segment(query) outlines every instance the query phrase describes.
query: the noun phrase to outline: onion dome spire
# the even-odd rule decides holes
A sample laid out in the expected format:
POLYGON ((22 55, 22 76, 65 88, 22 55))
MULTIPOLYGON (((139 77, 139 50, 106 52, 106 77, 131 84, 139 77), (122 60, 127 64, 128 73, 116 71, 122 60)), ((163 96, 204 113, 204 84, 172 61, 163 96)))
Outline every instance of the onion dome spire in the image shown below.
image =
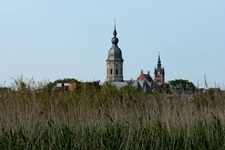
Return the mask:
POLYGON ((114 18, 114 29, 113 34, 114 36, 111 41, 113 45, 117 46, 117 43, 118 45, 119 39, 115 36, 117 35, 116 26, 116 22, 114 18))

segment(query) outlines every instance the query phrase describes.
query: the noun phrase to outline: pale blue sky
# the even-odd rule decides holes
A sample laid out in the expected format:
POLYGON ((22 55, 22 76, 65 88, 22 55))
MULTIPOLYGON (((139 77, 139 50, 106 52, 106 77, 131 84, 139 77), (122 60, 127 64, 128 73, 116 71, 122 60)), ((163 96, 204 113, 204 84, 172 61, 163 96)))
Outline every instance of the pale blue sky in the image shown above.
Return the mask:
POLYGON ((108 50, 111 46, 114 18, 116 18, 117 26, 117 35, 119 39, 119 46, 123 52, 124 66, 124 80, 136 79, 142 68, 146 74, 149 69, 152 75, 157 62, 158 51, 160 51, 162 64, 165 68, 166 81, 177 79, 186 79, 204 88, 204 75, 206 75, 207 81, 210 87, 215 87, 215 83, 225 90, 225 0, 146 0, 140 1, 122 0, 116 0, 112 1, 102 0, 88 1, 64 0, 0 0, 0 66, 1 70, 0 79, 1 84, 9 85, 13 82, 12 77, 16 78, 22 75, 26 78, 33 78, 38 81, 48 80, 53 81, 57 79, 68 78, 74 78, 84 81, 100 80, 104 82, 106 78, 106 62, 108 50))

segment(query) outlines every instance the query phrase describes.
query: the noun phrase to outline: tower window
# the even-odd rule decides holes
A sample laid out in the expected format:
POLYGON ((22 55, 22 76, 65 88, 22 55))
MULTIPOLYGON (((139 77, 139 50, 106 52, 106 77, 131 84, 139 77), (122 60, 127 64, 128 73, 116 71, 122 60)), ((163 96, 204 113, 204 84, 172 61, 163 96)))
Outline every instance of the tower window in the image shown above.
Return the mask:
POLYGON ((112 69, 110 69, 110 73, 112 76, 112 69))
POLYGON ((118 69, 116 69, 116 75, 118 75, 118 69))

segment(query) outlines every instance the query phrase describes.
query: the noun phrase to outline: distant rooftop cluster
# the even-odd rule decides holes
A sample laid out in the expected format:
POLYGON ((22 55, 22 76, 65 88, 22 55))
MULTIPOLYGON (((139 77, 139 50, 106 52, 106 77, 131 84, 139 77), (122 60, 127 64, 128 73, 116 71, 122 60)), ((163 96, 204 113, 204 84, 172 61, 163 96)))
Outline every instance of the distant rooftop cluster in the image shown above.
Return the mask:
MULTIPOLYGON (((126 86, 131 83, 132 86, 136 88, 145 92, 150 93, 154 90, 160 87, 160 85, 164 84, 165 80, 165 70, 161 63, 160 54, 158 54, 158 59, 156 67, 155 66, 154 71, 153 78, 148 70, 146 74, 141 68, 139 75, 136 80, 124 80, 123 77, 123 64, 124 60, 122 56, 122 50, 118 47, 119 40, 117 36, 116 25, 115 23, 114 25, 113 38, 111 39, 112 45, 108 52, 108 56, 106 60, 106 82, 101 84, 100 80, 95 81, 91 82, 79 82, 82 83, 78 85, 78 82, 74 82, 56 83, 56 84, 53 88, 54 91, 73 91, 76 89, 82 84, 82 85, 91 87, 95 89, 99 89, 106 83, 110 83, 114 85, 118 88, 120 88, 126 86)), ((195 88, 195 93, 202 93, 210 91, 211 92, 219 92, 222 91, 218 88, 211 88, 207 89, 199 88, 195 88)), ((1 91, 5 91, 9 88, 0 88, 1 91)))
MULTIPOLYGON (((114 28, 112 42, 112 46, 109 50, 108 52, 108 56, 106 62, 106 69, 107 75, 106 77, 107 81, 105 82, 110 82, 115 85, 119 88, 123 86, 127 85, 127 80, 126 82, 123 78, 123 63, 124 61, 122 55, 122 51, 118 46, 119 39, 117 37, 116 24, 114 24, 114 28)), ((161 65, 160 55, 158 55, 158 63, 154 73, 154 81, 152 78, 149 70, 147 74, 142 73, 144 72, 143 71, 142 69, 138 79, 133 81, 133 86, 134 86, 138 89, 140 89, 146 92, 152 92, 152 90, 156 88, 165 82, 165 71, 163 67, 161 65)))
MULTIPOLYGON (((120 88, 127 85, 131 81, 129 80, 124 80, 123 77, 123 63, 124 61, 122 55, 122 51, 119 47, 118 45, 119 41, 118 37, 117 37, 116 24, 114 24, 114 28, 113 35, 112 40, 111 38, 112 46, 108 52, 108 56, 106 60, 106 82, 109 82, 114 85, 118 88, 120 88)), ((151 93, 153 90, 163 84, 165 80, 165 71, 161 64, 160 55, 158 55, 158 63, 155 69, 154 75, 154 79, 150 76, 150 71, 147 72, 147 74, 143 73, 143 70, 141 70, 140 74, 137 78, 137 79, 132 81, 132 86, 136 87, 136 88, 145 92, 151 93)), ((58 83, 54 88, 55 91, 60 90, 67 90, 72 91, 77 87, 76 83, 58 83)), ((100 81, 94 81, 87 84, 91 84, 95 87, 99 87, 104 84, 100 83, 100 81)))

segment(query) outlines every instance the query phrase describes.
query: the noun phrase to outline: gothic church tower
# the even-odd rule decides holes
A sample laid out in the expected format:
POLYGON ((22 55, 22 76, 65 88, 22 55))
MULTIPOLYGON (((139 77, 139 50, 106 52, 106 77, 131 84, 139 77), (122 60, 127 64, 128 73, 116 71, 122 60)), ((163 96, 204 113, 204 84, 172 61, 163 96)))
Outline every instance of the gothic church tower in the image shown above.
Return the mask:
POLYGON ((156 88, 162 84, 164 83, 165 79, 165 71, 163 67, 161 65, 160 55, 158 55, 158 61, 157 68, 155 68, 154 73, 154 80, 155 86, 156 88))
POLYGON ((114 30, 113 34, 114 36, 111 41, 112 42, 112 46, 109 50, 108 55, 108 57, 106 61, 107 71, 107 81, 116 82, 122 82, 123 80, 123 61, 124 61, 122 57, 122 52, 120 48, 118 46, 119 39, 117 37, 116 25, 114 22, 114 30))

